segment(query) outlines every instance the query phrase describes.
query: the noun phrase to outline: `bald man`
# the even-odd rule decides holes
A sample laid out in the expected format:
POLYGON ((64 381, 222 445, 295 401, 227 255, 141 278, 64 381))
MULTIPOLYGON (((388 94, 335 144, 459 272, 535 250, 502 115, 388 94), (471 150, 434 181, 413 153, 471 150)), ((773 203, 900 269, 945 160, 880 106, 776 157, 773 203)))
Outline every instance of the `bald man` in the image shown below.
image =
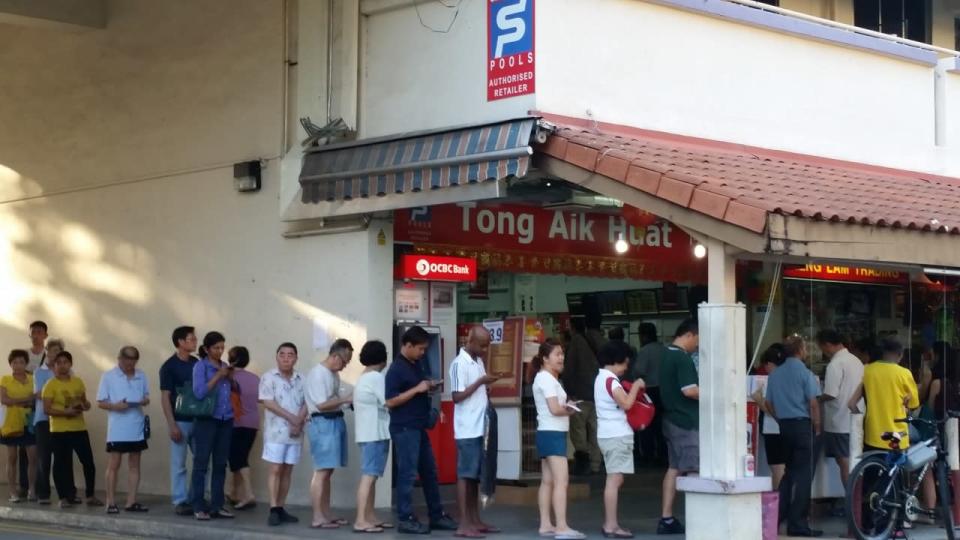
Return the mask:
POLYGON ((460 513, 460 523, 457 533, 457 537, 482 538, 485 533, 498 532, 496 528, 481 522, 479 514, 479 484, 483 451, 483 440, 486 412, 489 403, 488 394, 489 386, 498 380, 497 375, 487 375, 484 365, 490 346, 491 335, 483 326, 475 326, 470 331, 465 345, 451 365, 449 373, 452 386, 452 396, 454 403, 454 431, 458 454, 457 465, 458 483, 457 496, 460 513))

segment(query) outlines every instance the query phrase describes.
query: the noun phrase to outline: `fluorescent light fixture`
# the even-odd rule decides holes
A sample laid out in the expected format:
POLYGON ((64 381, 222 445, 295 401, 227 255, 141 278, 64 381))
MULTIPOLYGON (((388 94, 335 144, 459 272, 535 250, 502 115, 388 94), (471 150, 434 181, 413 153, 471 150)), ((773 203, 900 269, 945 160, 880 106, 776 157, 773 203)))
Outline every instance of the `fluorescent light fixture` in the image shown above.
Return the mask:
POLYGON ((960 270, 956 269, 944 268, 928 268, 923 268, 923 272, 927 274, 941 275, 954 276, 960 276, 960 270))

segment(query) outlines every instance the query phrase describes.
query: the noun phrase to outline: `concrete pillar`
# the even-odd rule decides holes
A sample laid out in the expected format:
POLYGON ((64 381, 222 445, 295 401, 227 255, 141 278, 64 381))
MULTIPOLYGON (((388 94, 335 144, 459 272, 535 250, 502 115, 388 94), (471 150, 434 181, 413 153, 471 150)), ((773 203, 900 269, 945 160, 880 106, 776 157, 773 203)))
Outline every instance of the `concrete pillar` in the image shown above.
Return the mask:
POLYGON ((747 453, 746 402, 746 360, 745 307, 735 302, 735 259, 726 253, 724 243, 708 240, 708 302, 699 306, 700 350, 700 478, 685 477, 678 480, 678 489, 686 493, 686 540, 714 540, 718 538, 735 538, 739 540, 762 540, 761 493, 771 489, 770 479, 766 477, 744 478, 744 459, 747 453))

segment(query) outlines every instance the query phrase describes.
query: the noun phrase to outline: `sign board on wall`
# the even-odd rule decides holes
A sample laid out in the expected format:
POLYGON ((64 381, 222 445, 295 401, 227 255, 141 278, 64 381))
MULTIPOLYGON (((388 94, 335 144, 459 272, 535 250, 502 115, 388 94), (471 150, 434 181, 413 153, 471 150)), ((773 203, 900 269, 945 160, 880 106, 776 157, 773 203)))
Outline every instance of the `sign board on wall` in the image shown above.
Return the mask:
POLYGON ((706 260, 694 257, 691 237, 671 223, 633 207, 625 206, 616 213, 581 212, 514 204, 464 203, 397 211, 395 215, 395 241, 414 243, 415 252, 428 254, 476 257, 478 269, 524 273, 559 274, 703 283, 706 277, 706 260), (621 255, 613 246, 621 234, 628 243, 628 251, 621 255))
POLYGON ((487 49, 488 55, 487 100, 492 101, 535 93, 535 46, 534 23, 534 0, 488 0, 487 13, 487 49))
POLYGON ((477 269, 476 260, 471 258, 419 255, 403 255, 401 267, 402 272, 399 278, 423 281, 474 282, 477 278, 477 269))
POLYGON ((874 284, 905 285, 909 283, 909 273, 892 270, 821 264, 808 264, 803 266, 786 266, 783 270, 783 277, 806 279, 874 284))

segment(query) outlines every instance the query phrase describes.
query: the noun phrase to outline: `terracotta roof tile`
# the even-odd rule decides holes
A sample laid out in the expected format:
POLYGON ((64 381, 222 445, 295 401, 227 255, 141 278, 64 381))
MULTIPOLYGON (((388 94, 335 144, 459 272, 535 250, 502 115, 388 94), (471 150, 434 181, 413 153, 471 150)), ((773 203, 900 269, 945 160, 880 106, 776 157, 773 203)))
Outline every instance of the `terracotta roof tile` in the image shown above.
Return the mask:
POLYGON ((769 212, 820 220, 960 234, 960 179, 890 169, 723 143, 630 129, 631 137, 562 124, 537 150, 585 169, 593 171, 674 203, 757 232, 764 231, 769 212))

